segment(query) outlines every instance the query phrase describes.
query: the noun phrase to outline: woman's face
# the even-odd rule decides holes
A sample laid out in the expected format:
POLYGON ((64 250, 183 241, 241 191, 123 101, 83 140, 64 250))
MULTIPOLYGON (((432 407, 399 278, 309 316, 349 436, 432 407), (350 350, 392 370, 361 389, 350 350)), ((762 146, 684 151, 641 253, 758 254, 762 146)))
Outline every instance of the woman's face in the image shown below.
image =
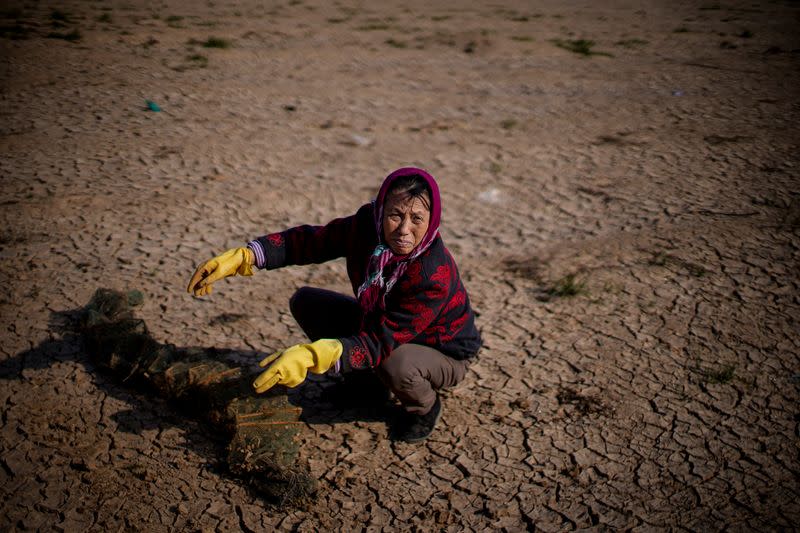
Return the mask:
POLYGON ((422 240, 428 230, 430 219, 430 198, 426 191, 422 197, 413 197, 404 193, 388 195, 384 203, 383 225, 384 241, 396 255, 405 255, 411 253, 422 240))

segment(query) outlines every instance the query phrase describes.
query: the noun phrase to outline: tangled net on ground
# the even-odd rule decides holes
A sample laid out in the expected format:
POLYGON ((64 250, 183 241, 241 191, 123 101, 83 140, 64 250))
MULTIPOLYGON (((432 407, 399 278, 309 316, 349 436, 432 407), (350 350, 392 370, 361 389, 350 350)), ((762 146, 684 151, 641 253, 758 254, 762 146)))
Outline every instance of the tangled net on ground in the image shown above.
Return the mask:
POLYGON ((316 485, 306 469, 297 464, 298 444, 294 441, 300 426, 300 408, 291 405, 283 393, 273 390, 257 397, 251 386, 255 374, 230 361, 238 352, 213 348, 181 348, 171 344, 161 344, 151 337, 144 321, 135 317, 133 309, 144 301, 140 291, 122 292, 99 288, 81 314, 79 327, 87 352, 97 365, 110 371, 124 382, 155 389, 163 397, 172 400, 231 435, 227 449, 227 464, 232 473, 246 480, 260 493, 272 501, 300 504, 316 491, 316 485))

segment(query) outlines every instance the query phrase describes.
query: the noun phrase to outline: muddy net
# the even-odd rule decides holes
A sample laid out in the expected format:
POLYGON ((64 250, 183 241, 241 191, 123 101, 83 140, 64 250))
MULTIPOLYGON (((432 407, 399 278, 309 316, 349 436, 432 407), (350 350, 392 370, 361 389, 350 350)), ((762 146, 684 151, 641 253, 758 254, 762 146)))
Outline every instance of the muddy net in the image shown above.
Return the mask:
POLYGON ((160 396, 175 402, 195 417, 206 421, 231 437, 227 447, 227 465, 233 474, 245 480, 261 494, 274 501, 300 504, 315 491, 315 485, 307 470, 297 463, 298 444, 295 439, 300 427, 300 408, 290 405, 284 392, 272 390, 262 395, 255 395, 251 385, 256 374, 243 368, 234 361, 237 351, 212 348, 183 348, 157 342, 150 335, 144 321, 135 317, 133 309, 144 301, 140 291, 121 292, 99 288, 81 314, 80 329, 86 350, 95 364, 109 371, 122 382, 156 390, 160 396))

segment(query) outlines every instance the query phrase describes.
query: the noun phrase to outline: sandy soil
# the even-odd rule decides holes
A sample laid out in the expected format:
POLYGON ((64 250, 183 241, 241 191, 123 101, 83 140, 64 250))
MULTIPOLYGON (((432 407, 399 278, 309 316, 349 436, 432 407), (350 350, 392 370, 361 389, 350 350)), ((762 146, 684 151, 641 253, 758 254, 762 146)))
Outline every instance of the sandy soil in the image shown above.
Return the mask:
POLYGON ((0 184, 1 438, 0 529, 114 530, 441 529, 563 530, 581 528, 778 529, 800 524, 798 477, 800 189, 798 185, 799 5, 795 2, 493 2, 401 2, 383 7, 363 1, 222 2, 63 1, 56 10, 45 1, 3 2, 0 45, 0 184), (302 340, 286 301, 303 284, 348 290, 342 263, 288 269, 222 282, 210 299, 192 299, 184 287, 198 261, 261 234, 301 223, 320 223, 353 211, 371 197, 385 174, 408 163, 423 166, 437 176, 443 191, 445 240, 459 262, 487 344, 463 385, 445 397, 443 421, 432 438, 421 446, 390 442, 382 413, 328 410, 314 404, 314 383, 293 393, 308 408, 300 455, 320 481, 319 501, 305 509, 275 508, 224 472, 222 438, 169 404, 119 384, 92 366, 77 340, 56 328, 56 314, 83 306, 97 287, 143 289, 147 299, 141 314, 160 342, 267 352, 302 340), (580 39, 595 41, 587 56, 566 49, 580 39), (147 111, 145 99, 160 105, 162 112, 147 111))

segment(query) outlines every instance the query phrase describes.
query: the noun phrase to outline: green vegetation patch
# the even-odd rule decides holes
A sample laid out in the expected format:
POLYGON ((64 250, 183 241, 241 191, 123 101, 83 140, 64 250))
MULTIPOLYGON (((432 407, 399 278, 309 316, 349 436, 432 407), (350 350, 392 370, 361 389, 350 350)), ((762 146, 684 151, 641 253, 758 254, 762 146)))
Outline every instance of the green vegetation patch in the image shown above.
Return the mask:
POLYGON ((70 15, 63 11, 55 9, 51 11, 50 16, 50 20, 58 22, 66 23, 70 22, 70 15))
POLYGON ((185 18, 183 16, 175 15, 171 15, 166 17, 165 21, 168 26, 175 28, 182 28, 182 22, 185 18))
POLYGON ((710 369, 706 369, 702 371, 706 382, 710 384, 726 384, 731 382, 735 376, 736 365, 723 365, 722 367, 710 369))
POLYGON ((548 291, 548 295, 555 297, 570 297, 587 293, 585 281, 578 281, 575 274, 568 274, 556 282, 548 291))
POLYGON ((228 40, 221 38, 213 37, 209 37, 206 41, 202 43, 202 46, 206 48, 213 48, 226 49, 231 47, 232 43, 228 40))
POLYGON ((556 399, 559 405, 567 405, 573 407, 579 414, 584 416, 588 415, 597 414, 605 415, 610 414, 611 410, 600 398, 593 396, 586 395, 570 387, 560 386, 556 396, 556 399))
POLYGON ((658 252, 654 252, 648 262, 650 265, 657 266, 666 266, 671 264, 685 269, 691 276, 699 278, 704 276, 709 272, 702 266, 660 251, 658 252))
POLYGON ((635 38, 630 39, 626 39, 618 41, 614 44, 617 46, 628 48, 634 48, 648 44, 648 41, 641 39, 635 38))
POLYGON ((362 25, 356 28, 356 30, 361 31, 379 31, 386 30, 390 29, 390 25, 385 23, 367 23, 369 24, 362 25))
POLYGON ((385 41, 386 44, 395 48, 399 48, 402 49, 407 48, 407 43, 391 38, 385 41))
POLYGON ((699 376, 702 385, 719 385, 730 384, 736 377, 737 364, 723 364, 715 366, 702 366, 698 360, 696 365, 689 370, 699 376))
POLYGON ((190 62, 190 63, 199 68, 205 68, 208 64, 208 58, 200 54, 194 54, 187 56, 186 60, 190 62))
POLYGON ((593 41, 584 39, 572 40, 552 39, 551 42, 560 48, 564 49, 577 54, 585 56, 595 56, 597 55, 613 57, 611 53, 594 51, 593 49, 596 43, 593 41))
POLYGON ((46 37, 48 38, 65 40, 71 42, 76 42, 81 40, 82 36, 79 30, 76 29, 69 32, 64 33, 60 32, 53 32, 49 33, 46 37))

